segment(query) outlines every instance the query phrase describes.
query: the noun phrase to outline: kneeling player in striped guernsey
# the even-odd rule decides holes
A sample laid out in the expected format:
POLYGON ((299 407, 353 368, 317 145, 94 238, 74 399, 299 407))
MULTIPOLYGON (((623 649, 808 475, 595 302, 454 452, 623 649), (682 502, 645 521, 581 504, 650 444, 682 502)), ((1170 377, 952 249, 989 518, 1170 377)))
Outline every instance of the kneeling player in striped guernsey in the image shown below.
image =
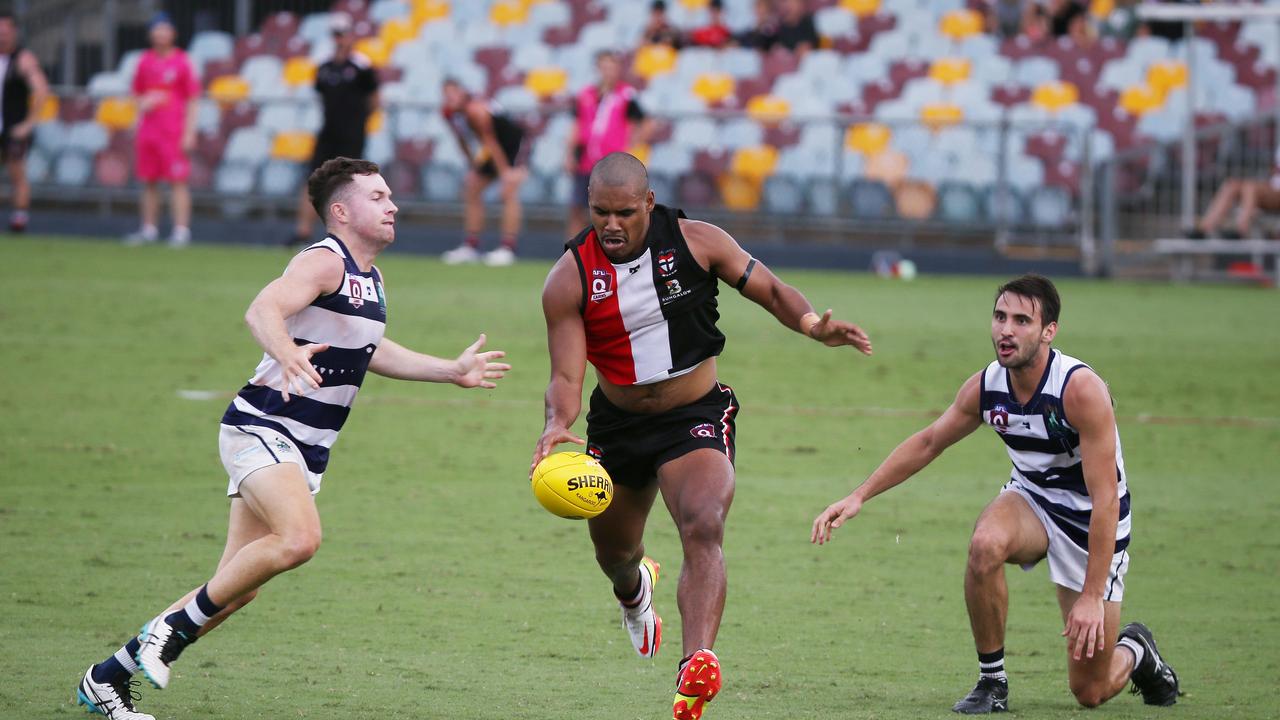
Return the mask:
POLYGON ((1130 498, 1112 402, 1107 386, 1089 366, 1052 348, 1061 303, 1055 286, 1045 277, 1027 274, 997 288, 991 330, 997 360, 965 381, 952 405, 934 423, 907 439, 850 495, 825 509, 814 521, 810 540, 822 545, 871 498, 909 479, 953 444, 986 423, 1003 439, 1013 466, 1011 479, 979 517, 970 543, 964 591, 981 670, 977 686, 952 709, 967 714, 1008 711, 1008 683, 1004 667, 1005 622, 1008 603, 1004 563, 1017 563, 1028 570, 1047 556, 1050 579, 1055 583, 1067 641, 1069 686, 1080 705, 1093 708, 1120 693, 1131 679, 1149 705, 1174 705, 1179 694, 1178 676, 1160 655, 1150 631, 1138 622, 1119 628, 1125 574, 1129 566, 1130 498))
POLYGON ((383 337, 387 309, 382 277, 373 260, 394 240, 396 207, 376 163, 337 157, 326 162, 309 177, 308 191, 316 210, 326 222, 329 237, 297 254, 281 276, 260 291, 245 315, 251 332, 265 352, 253 378, 239 392, 222 418, 219 442, 223 464, 229 476, 230 517, 226 547, 213 577, 152 619, 116 653, 86 671, 76 693, 80 704, 113 720, 154 720, 134 709, 131 677, 140 669, 156 689, 168 686, 171 666, 185 648, 250 601, 270 578, 307 562, 319 547, 321 531, 315 500, 330 453, 367 371, 404 381, 451 382, 465 388, 491 388, 510 366, 494 361, 504 355, 501 351, 482 352, 483 335, 456 359, 446 360, 414 352, 383 337))
POLYGON ((719 227, 686 219, 681 212, 655 204, 644 165, 632 155, 614 152, 595 164, 587 185, 591 226, 574 238, 548 275, 543 294, 552 372, 546 395, 546 424, 533 456, 533 466, 562 442, 585 442, 568 430, 579 415, 586 362, 594 365, 598 381, 587 417, 587 451, 600 460, 614 481, 615 495, 608 510, 587 522, 599 565, 612 582, 633 647, 643 657, 654 657, 661 643, 661 621, 653 607, 652 591, 660 566, 645 556, 642 539, 646 520, 659 489, 680 534, 685 557, 676 592, 682 617, 684 657, 679 666, 673 716, 678 720, 697 720, 722 686, 721 666, 712 648, 721 619, 726 589, 722 542, 724 523, 734 492, 735 419, 740 405, 731 389, 717 380, 716 360, 726 340, 716 327, 718 280, 726 281, 774 315, 785 326, 830 346, 851 345, 870 355, 870 340, 858 326, 816 314, 805 297, 759 264, 719 227))

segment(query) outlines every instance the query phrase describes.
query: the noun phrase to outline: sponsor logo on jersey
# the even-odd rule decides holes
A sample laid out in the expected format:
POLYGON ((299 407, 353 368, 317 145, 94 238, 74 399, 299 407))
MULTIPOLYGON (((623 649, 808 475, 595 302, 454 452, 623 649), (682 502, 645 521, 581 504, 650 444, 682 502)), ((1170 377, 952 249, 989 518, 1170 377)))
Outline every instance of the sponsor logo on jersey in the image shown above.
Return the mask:
POLYGON ((591 283, 590 300, 597 303, 601 302, 613 295, 613 276, 608 272, 601 269, 593 269, 591 283))
POLYGON ((990 423, 997 432, 1004 433, 1008 431, 1009 419, 1009 414, 1006 408, 1002 405, 996 405, 990 412, 990 423))
POLYGON ((711 423, 702 423, 691 428, 690 432, 694 437, 705 438, 716 438, 716 431, 715 426, 711 423))
POLYGON ((676 272, 676 255, 674 250, 666 250, 659 254, 658 259, 658 264, 661 275, 666 276, 670 276, 676 272))

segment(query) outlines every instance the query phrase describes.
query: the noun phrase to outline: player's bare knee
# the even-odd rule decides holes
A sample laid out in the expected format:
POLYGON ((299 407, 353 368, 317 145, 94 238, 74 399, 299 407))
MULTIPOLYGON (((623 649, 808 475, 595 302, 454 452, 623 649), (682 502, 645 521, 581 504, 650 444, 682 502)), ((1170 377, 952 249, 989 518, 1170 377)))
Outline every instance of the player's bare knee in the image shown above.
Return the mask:
POLYGON ((643 556, 643 551, 639 549, 631 550, 612 548, 596 548, 596 559, 599 566, 604 573, 611 578, 616 578, 628 573, 638 566, 643 556))
POLYGON ((968 567, 972 571, 980 574, 984 574, 997 571, 1001 568, 1007 558, 1008 552, 1008 539, 1004 533, 980 525, 972 535, 969 547, 968 567))
POLYGON ((1083 681, 1085 682, 1072 683, 1071 690, 1078 704, 1087 708, 1094 708, 1099 706, 1105 702, 1107 698, 1099 684, 1091 681, 1083 681))
POLYGON ((679 529, 683 545, 687 548, 711 545, 720 546, 724 533, 724 513, 716 509, 700 509, 698 511, 682 514, 679 529))
POLYGON ((309 561, 318 551, 321 541, 321 534, 318 528, 311 530, 301 530, 289 533, 283 536, 283 563, 287 569, 295 568, 309 561))

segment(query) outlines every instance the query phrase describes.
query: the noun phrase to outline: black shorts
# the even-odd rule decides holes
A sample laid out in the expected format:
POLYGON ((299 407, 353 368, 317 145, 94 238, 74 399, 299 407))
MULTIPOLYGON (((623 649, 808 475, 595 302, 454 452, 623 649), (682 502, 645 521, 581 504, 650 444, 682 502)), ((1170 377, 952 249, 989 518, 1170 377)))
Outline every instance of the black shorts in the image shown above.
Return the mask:
MULTIPOLYGON (((525 145, 523 132, 518 135, 514 134, 498 138, 500 146, 509 166, 514 167, 522 166, 525 161, 523 150, 525 145)), ((496 163, 492 157, 487 157, 477 164, 475 168, 479 175, 489 180, 499 179, 499 172, 496 163)))
POLYGON ((0 161, 7 162, 21 160, 25 159, 32 144, 33 135, 29 135, 23 139, 14 138, 7 130, 0 133, 0 161))
POLYGON ((718 382, 709 393, 694 403, 655 415, 633 413, 622 410, 608 400, 598 386, 592 393, 587 417, 588 453, 600 461, 615 483, 638 489, 645 487, 656 479, 657 469, 664 464, 698 449, 708 448, 723 452, 732 464, 735 460, 736 442, 736 419, 740 406, 731 388, 718 382))
POLYGON ((319 167, 328 160, 338 157, 345 157, 355 159, 362 159, 364 152, 365 140, 363 136, 355 138, 341 138, 327 137, 321 133, 317 138, 313 154, 309 168, 309 172, 313 171, 319 167))

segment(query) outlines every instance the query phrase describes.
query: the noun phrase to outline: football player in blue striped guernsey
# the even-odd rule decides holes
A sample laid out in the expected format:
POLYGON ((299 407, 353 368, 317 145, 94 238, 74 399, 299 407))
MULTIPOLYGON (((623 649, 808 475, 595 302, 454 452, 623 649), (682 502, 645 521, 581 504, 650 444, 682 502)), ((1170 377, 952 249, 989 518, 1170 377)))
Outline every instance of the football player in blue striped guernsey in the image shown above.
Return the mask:
POLYGON ((1028 570, 1046 557, 1063 617, 1068 656, 1069 686, 1079 704, 1094 708, 1121 692, 1131 679, 1148 705, 1173 705, 1179 694, 1178 676, 1159 654, 1150 630, 1139 622, 1119 627, 1130 536, 1130 497, 1112 401, 1107 385, 1088 365, 1053 348, 1061 302, 1055 286, 1045 277, 1028 274, 1000 286, 995 295, 991 332, 997 359, 963 383, 952 405, 932 424, 908 438, 849 496, 829 506, 813 522, 810 541, 820 544, 830 541, 833 530, 858 514, 864 502, 908 479, 982 424, 990 425, 1004 442, 1013 465, 1011 478, 979 517, 970 542, 964 589, 981 672, 975 688, 952 707, 955 712, 973 714, 1007 711, 1009 686, 1004 666, 1005 625, 1008 603, 1004 564, 1016 563, 1028 570))
POLYGON ((219 441, 220 455, 229 478, 230 516, 226 547, 213 577, 153 618, 117 652, 87 670, 75 694, 80 704, 113 720, 155 720, 135 710, 132 676, 140 670, 157 689, 169 685, 171 665, 185 648, 250 601, 270 578, 308 562, 320 546, 321 530, 315 499, 332 448, 367 372, 404 380, 453 383, 463 388, 492 388, 511 366, 500 362, 502 351, 482 352, 484 334, 455 360, 416 353, 383 337, 388 312, 382 275, 372 261, 394 241, 396 206, 376 163, 340 157, 325 162, 308 179, 308 193, 317 212, 326 222, 328 236, 297 254, 280 277, 268 284, 252 302, 245 317, 253 336, 265 352, 251 380, 238 393, 222 416, 219 441))

